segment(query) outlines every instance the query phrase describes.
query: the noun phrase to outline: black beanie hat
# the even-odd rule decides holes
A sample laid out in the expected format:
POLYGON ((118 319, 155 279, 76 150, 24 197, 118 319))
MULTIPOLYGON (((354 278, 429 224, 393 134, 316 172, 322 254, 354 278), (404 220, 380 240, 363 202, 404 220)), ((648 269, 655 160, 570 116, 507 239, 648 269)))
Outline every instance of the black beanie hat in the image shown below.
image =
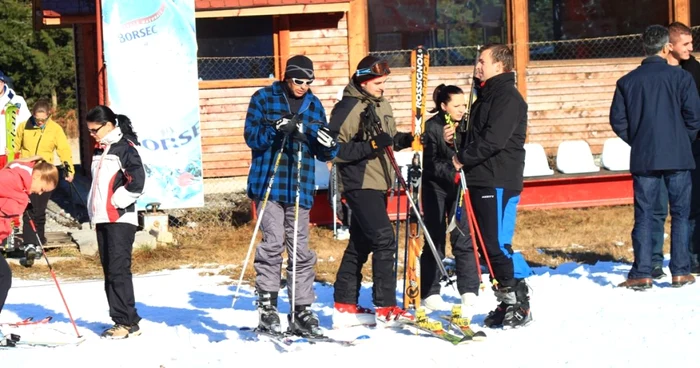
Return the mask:
MULTIPOLYGON (((356 71, 369 68, 376 63, 377 63, 383 60, 371 55, 365 57, 358 63, 356 71)), ((367 74, 359 76, 354 73, 353 78, 357 84, 361 84, 368 81, 380 77, 372 74, 367 74)))
POLYGON ((297 55, 290 58, 287 62, 284 79, 296 78, 299 79, 314 79, 313 62, 307 57, 303 55, 297 55))

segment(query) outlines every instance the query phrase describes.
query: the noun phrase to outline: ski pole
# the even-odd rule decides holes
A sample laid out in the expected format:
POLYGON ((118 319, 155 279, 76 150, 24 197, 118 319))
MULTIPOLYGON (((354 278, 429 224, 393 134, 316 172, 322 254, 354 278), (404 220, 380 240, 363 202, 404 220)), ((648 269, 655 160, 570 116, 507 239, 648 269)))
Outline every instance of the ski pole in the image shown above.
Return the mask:
MULTIPOLYGON (((488 251, 486 245, 483 240, 479 226, 475 215, 473 209, 472 203, 468 193, 468 189, 466 181, 463 170, 460 168, 460 174, 461 184, 463 188, 463 192, 465 204, 467 208, 468 214, 468 219, 473 241, 477 241, 473 236, 474 232, 476 232, 477 237, 483 251, 483 255, 486 261, 490 275, 493 279, 492 283, 494 286, 498 285, 498 282, 493 271, 488 254, 488 251)), ((476 253, 475 251, 475 257, 478 257, 476 253)), ((480 269, 479 272, 480 275, 480 269)))
MULTIPOLYGON (((79 199, 81 203, 87 212, 87 205, 85 201, 78 190, 72 180, 69 184, 70 190, 71 188, 71 202, 73 205, 74 211, 75 209, 75 204, 73 199, 73 195, 72 193, 75 192, 75 194, 79 199)), ((65 169, 68 174, 74 174, 74 171, 70 169, 70 165, 67 161, 63 161, 63 165, 65 169)), ((92 223, 90 220, 89 225, 89 226, 92 231, 92 223)), ((75 174, 74 176, 73 175, 75 181, 75 174)))
MULTIPOLYGON (((454 283, 449 277, 448 273, 443 263, 440 255, 436 248, 423 220, 422 216, 411 194, 408 186, 400 171, 393 153, 391 145, 384 148, 385 153, 397 176, 402 187, 405 191, 408 202, 415 215, 418 222, 425 235, 425 237, 433 254, 439 269, 442 275, 447 281, 446 285, 451 285, 456 290, 454 283)), ((375 124, 374 124, 378 132, 383 133, 383 129, 381 127, 381 122, 377 119, 375 124)))
POLYGON ((487 261, 487 265, 491 276, 495 282, 494 285, 497 284, 490 262, 485 244, 482 237, 473 209, 466 184, 466 180, 464 177, 464 173, 462 169, 460 169, 460 176, 462 191, 462 196, 463 196, 468 217, 467 220, 472 241, 473 251, 477 268, 477 273, 479 276, 480 283, 482 283, 481 278, 481 271, 477 241, 481 246, 485 260, 487 261))
POLYGON ((65 307, 70 320, 75 330, 77 337, 80 338, 82 337, 79 332, 76 324, 73 318, 65 298, 63 294, 58 281, 54 270, 50 262, 43 246, 43 244, 37 231, 33 218, 27 213, 30 224, 32 229, 36 236, 39 247, 41 248, 42 254, 46 262, 49 269, 51 275, 55 283, 57 288, 65 307))
POLYGON ((234 308, 236 302, 239 297, 239 292, 247 265, 258 233, 271 190, 274 182, 274 178, 279 166, 285 144, 287 140, 287 135, 283 136, 282 143, 275 159, 275 163, 266 189, 260 210, 246 256, 236 290, 232 302, 231 308, 234 308))
MULTIPOLYGON (((484 255, 494 286, 498 283, 493 273, 485 244, 483 240, 479 226, 475 216, 469 195, 464 171, 461 167, 459 170, 461 188, 458 189, 458 208, 455 208, 455 218, 457 212, 461 207, 463 200, 465 205, 468 217, 467 220, 472 241, 473 251, 475 257, 477 272, 481 285, 481 272, 478 252, 477 239, 483 250, 484 255)), ((453 128, 455 124, 450 115, 446 114, 445 118, 447 123, 453 128)), ((454 150, 456 156, 458 153, 456 143, 454 143, 454 150)), ((453 143, 455 141, 453 135, 453 143)), ((471 106, 471 101, 468 105, 471 106)), ((470 102, 471 100, 471 93, 470 95, 470 102)), ((477 48, 478 53, 479 48, 477 48)))
MULTIPOLYGON (((399 239, 400 225, 400 213, 399 215, 400 207, 400 196, 396 195, 397 202, 397 206, 395 224, 395 238, 394 236, 395 244, 395 253, 394 274, 394 278, 396 278, 398 273, 399 245, 399 239)), ((391 188, 390 200, 395 197, 395 188, 398 180, 395 180, 391 188)))
MULTIPOLYGON (((404 266, 403 275, 403 286, 404 294, 406 291, 406 287, 408 272, 408 267, 407 269, 409 252, 408 251, 409 246, 408 243, 410 238, 411 226, 409 217, 411 216, 411 206, 406 199, 406 220, 404 221, 406 224, 406 228, 404 231, 404 240, 403 247, 404 245, 403 260, 403 268, 404 266)), ((411 179, 411 171, 406 167, 406 172, 409 182, 411 179)))
POLYGON ((337 191, 338 187, 337 186, 337 168, 335 164, 332 164, 331 173, 331 188, 332 192, 333 220, 333 230, 334 238, 337 239, 337 191))
POLYGON ((294 224, 294 232, 292 256, 292 290, 291 295, 289 298, 291 306, 290 323, 290 330, 292 330, 292 326, 294 326, 295 319, 296 293, 295 295, 296 279, 297 254, 298 234, 299 211, 301 180, 301 175, 303 151, 303 145, 301 141, 298 142, 299 147, 298 151, 297 168, 297 183, 295 203, 294 224))

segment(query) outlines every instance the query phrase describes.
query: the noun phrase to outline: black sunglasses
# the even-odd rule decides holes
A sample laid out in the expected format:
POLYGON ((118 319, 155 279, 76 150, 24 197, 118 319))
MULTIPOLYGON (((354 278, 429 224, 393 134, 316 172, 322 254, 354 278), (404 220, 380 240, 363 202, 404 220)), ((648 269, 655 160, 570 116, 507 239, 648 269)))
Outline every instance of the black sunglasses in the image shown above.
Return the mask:
POLYGON ((89 132, 94 135, 98 135, 96 134, 107 124, 102 124, 99 128, 95 129, 88 129, 89 132))
POLYGON ((50 119, 50 115, 49 117, 41 119, 42 118, 38 118, 34 117, 34 120, 40 123, 44 123, 50 119))
POLYGON ((293 83, 300 86, 306 84, 306 85, 310 85, 312 84, 314 80, 313 79, 307 80, 292 78, 293 83))

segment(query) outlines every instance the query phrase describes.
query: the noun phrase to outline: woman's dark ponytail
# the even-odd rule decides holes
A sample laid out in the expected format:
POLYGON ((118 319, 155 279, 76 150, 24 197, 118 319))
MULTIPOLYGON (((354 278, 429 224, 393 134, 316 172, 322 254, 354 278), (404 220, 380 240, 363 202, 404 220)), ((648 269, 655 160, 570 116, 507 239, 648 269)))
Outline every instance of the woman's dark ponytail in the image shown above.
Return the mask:
POLYGON ((449 85, 441 84, 436 87, 433 93, 433 101, 435 105, 434 109, 431 110, 430 113, 436 113, 442 111, 441 104, 451 101, 451 96, 455 94, 463 94, 463 90, 455 85, 449 85))
POLYGON ((140 145, 137 135, 133 128, 131 120, 125 115, 117 114, 116 118, 118 121, 118 127, 120 127, 122 134, 126 137, 136 145, 140 145))
POLYGON ((441 110, 441 106, 440 97, 445 86, 445 84, 441 84, 435 88, 432 98, 435 106, 432 110, 429 111, 429 113, 435 113, 441 110))

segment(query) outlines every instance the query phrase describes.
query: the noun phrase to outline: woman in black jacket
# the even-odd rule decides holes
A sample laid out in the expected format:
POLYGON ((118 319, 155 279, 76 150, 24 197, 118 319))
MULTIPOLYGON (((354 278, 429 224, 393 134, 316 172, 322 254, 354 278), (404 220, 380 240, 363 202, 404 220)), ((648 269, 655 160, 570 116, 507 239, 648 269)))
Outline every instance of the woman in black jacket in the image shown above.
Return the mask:
MULTIPOLYGON (((457 285, 462 301, 462 316, 468 320, 473 314, 472 308, 478 293, 480 282, 467 221, 467 214, 463 203, 458 197, 460 184, 459 173, 460 166, 454 166, 452 159, 455 154, 454 147, 446 143, 443 137, 443 128, 447 123, 448 117, 458 125, 463 119, 466 111, 466 96, 458 86, 442 84, 435 89, 433 96, 435 107, 430 113, 437 113, 426 122, 423 145, 422 207, 426 226, 440 254, 444 258, 446 242, 446 231, 453 216, 458 203, 462 203, 461 212, 455 219, 457 225, 450 233, 450 241, 456 264, 457 285)), ((421 297, 425 308, 433 310, 450 310, 451 304, 446 303, 440 295, 439 277, 436 262, 431 251, 425 246, 420 260, 421 272, 421 297)))

